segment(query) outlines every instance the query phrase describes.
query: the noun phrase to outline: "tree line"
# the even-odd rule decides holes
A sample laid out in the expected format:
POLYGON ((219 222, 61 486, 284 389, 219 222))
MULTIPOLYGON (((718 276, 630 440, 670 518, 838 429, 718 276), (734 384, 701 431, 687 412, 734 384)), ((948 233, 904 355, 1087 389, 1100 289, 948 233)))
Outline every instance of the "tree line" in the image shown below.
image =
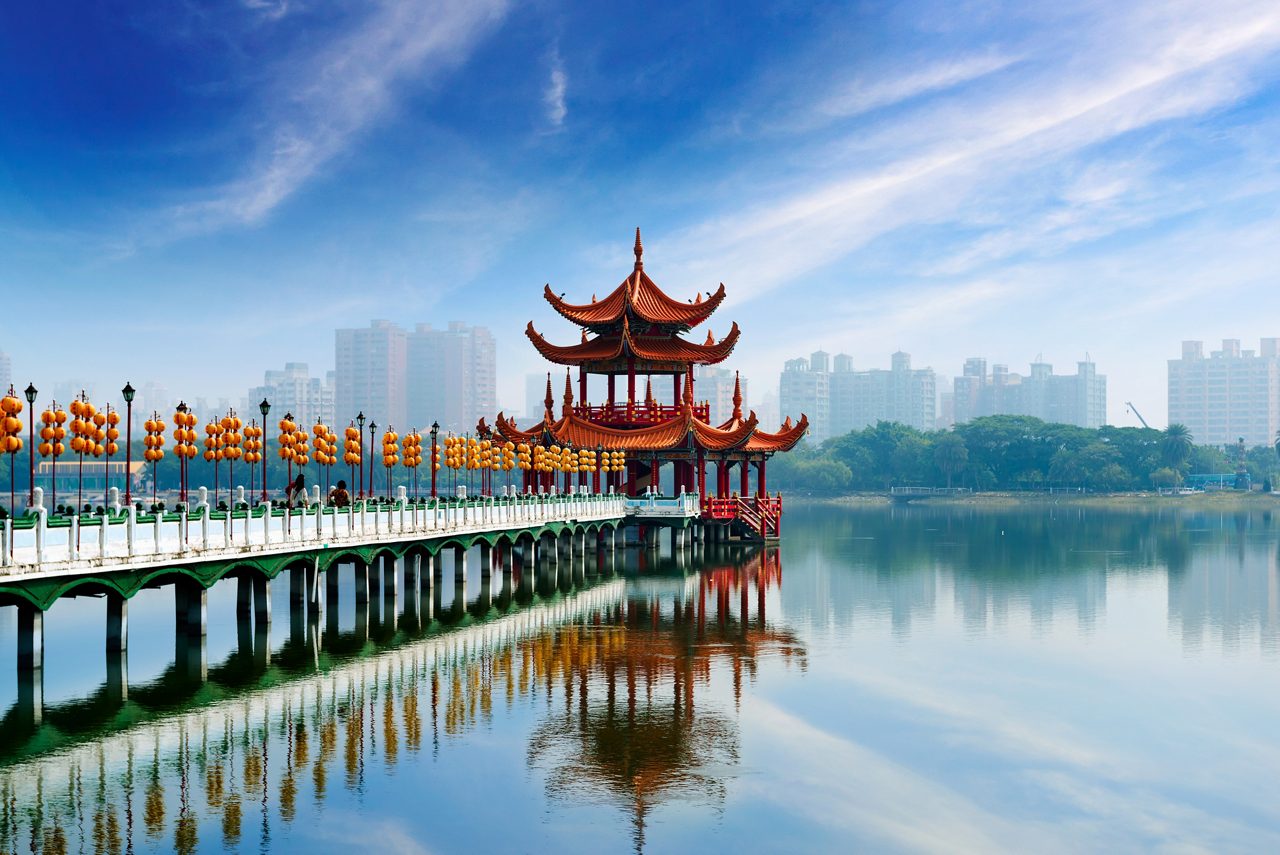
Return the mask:
MULTIPOLYGON (((1107 492, 1178 486, 1190 473, 1234 473, 1236 457, 1218 446, 1197 445, 1186 427, 1175 424, 1164 430, 1106 426, 1095 429, 1046 422, 1030 416, 1000 415, 974 419, 945 431, 921 431, 899 423, 882 422, 815 445, 805 442, 790 453, 774 457, 769 464, 770 488, 815 495, 837 495, 853 491, 879 491, 894 486, 962 486, 977 490, 1024 491, 1058 488, 1107 492)), ((1279 461, 1272 447, 1258 446, 1246 451, 1245 463, 1254 483, 1268 487, 1279 461)))

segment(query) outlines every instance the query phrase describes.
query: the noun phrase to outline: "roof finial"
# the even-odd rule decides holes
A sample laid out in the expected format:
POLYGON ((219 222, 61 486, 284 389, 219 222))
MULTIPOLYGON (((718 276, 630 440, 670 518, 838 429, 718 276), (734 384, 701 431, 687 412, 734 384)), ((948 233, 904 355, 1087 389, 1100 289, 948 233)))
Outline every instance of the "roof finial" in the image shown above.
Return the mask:
POLYGON ((683 398, 683 404, 686 412, 691 412, 693 408, 693 383, 692 372, 685 374, 685 380, 683 398))
POLYGON ((652 385, 652 378, 650 375, 647 379, 646 384, 645 403, 647 408, 652 409, 657 405, 653 394, 652 385))
POLYGON ((642 262, 643 248, 641 237, 640 228, 636 227, 636 236, 634 248, 634 253, 636 258, 635 269, 639 270, 643 269, 643 260, 642 262))
POLYGON ((545 421, 550 422, 554 420, 553 412, 554 402, 554 398, 552 390, 551 375, 549 371, 547 374, 546 391, 544 400, 545 412, 545 421))
POLYGON ((735 384, 732 398, 733 406, 733 419, 740 420, 742 416, 741 406, 743 401, 743 397, 741 391, 739 372, 735 371, 735 384))
POLYGON ((566 367, 566 376, 563 408, 562 409, 562 415, 566 417, 572 415, 573 405, 573 396, 570 369, 566 367))

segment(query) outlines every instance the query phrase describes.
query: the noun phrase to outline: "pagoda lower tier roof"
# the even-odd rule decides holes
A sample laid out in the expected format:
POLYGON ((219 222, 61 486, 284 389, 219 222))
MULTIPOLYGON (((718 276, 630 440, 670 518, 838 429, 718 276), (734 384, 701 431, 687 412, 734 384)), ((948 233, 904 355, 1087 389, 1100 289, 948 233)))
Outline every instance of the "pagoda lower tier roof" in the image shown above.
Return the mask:
MULTIPOLYGON (((787 452, 796 445, 808 430, 809 426, 806 414, 801 414, 799 422, 793 424, 789 416, 777 432, 768 432, 756 429, 740 450, 750 452, 787 452)), ((745 423, 739 410, 735 408, 733 416, 727 421, 718 426, 719 431, 734 431, 745 423)))
POLYGON ((651 362, 711 365, 724 361, 732 352, 740 336, 740 329, 735 322, 726 336, 718 342, 698 344, 684 340, 674 335, 660 335, 636 334, 630 328, 629 322, 624 318, 621 331, 603 334, 575 345, 561 346, 550 343, 536 330, 531 321, 526 328, 526 335, 542 356, 553 363, 564 365, 580 365, 611 362, 630 356, 651 362))
POLYGON ((626 429, 607 427, 570 413, 553 422, 545 415, 543 421, 524 431, 500 413, 496 421, 496 431, 508 441, 535 443, 551 442, 581 448, 604 447, 611 450, 620 449, 631 452, 654 451, 669 451, 693 447, 711 451, 729 451, 746 448, 758 425, 754 412, 732 430, 722 430, 694 417, 691 409, 686 408, 681 414, 665 421, 646 427, 626 429))
POLYGON ((693 302, 681 302, 665 294, 642 269, 636 269, 616 288, 602 299, 588 304, 571 304, 554 294, 548 284, 544 288, 544 297, 559 314, 579 326, 594 327, 616 324, 626 316, 652 323, 692 328, 709 318, 725 299, 725 286, 721 283, 717 291, 704 300, 700 294, 693 302))

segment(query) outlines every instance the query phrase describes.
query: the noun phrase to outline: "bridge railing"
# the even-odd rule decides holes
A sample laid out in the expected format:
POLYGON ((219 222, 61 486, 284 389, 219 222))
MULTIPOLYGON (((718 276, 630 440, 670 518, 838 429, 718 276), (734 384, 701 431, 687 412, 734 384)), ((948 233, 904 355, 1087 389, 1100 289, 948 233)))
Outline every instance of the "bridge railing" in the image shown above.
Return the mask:
POLYGON ((676 497, 663 497, 656 494, 649 494, 625 498, 626 513, 633 516, 686 518, 700 515, 699 498, 697 494, 683 493, 676 497))
POLYGON ((933 496, 966 495, 973 492, 971 488, 965 487, 925 487, 903 486, 892 486, 890 490, 890 495, 899 496, 933 496))
POLYGON ((420 537, 427 538, 580 519, 622 518, 627 512, 626 497, 612 494, 529 494, 464 500, 445 499, 416 502, 402 498, 389 502, 359 501, 347 508, 325 507, 318 503, 305 508, 286 509, 268 504, 232 512, 214 511, 203 501, 188 512, 140 514, 131 506, 105 516, 50 518, 45 508, 36 506, 34 518, 0 520, 0 577, 132 564, 152 564, 175 559, 219 558, 266 551, 281 552, 420 537))

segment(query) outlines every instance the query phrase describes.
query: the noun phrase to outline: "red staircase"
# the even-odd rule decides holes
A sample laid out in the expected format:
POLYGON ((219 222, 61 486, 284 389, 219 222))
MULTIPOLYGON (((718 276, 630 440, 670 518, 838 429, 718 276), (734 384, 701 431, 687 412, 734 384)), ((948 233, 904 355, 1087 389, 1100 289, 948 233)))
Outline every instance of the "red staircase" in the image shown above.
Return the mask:
POLYGON ((718 498, 709 496, 703 504, 702 515, 705 519, 728 523, 741 538, 760 541, 776 540, 780 537, 782 509, 782 496, 760 496, 718 498))

